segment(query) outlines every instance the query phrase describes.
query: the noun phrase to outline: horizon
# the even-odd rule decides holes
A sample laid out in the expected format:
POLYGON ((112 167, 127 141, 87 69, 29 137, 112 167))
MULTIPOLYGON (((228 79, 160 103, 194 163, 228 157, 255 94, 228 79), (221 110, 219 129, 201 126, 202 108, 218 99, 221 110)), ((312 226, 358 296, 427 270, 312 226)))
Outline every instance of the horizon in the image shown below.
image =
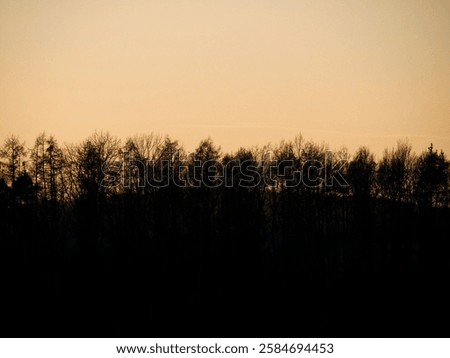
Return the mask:
MULTIPOLYGON (((384 147, 380 145, 377 146, 378 150, 374 150, 370 144, 365 143, 348 147, 345 143, 333 145, 326 141, 304 135, 304 132, 296 132, 289 137, 282 137, 277 140, 257 143, 243 143, 234 147, 227 146, 217 141, 210 134, 199 138, 198 142, 191 141, 187 144, 179 138, 172 136, 168 133, 164 134, 152 132, 136 133, 125 136, 121 136, 106 130, 95 130, 84 137, 71 141, 63 140, 53 133, 44 130, 38 133, 34 136, 28 136, 32 139, 26 140, 20 133, 9 133, 6 135, 0 135, 0 146, 3 146, 6 140, 12 136, 19 138, 20 142, 25 144, 26 151, 32 150, 36 140, 42 133, 48 137, 52 136, 56 139, 59 145, 63 148, 73 145, 79 145, 89 138, 96 134, 108 134, 117 139, 124 145, 127 139, 143 135, 149 135, 162 138, 170 138, 170 140, 178 142, 183 149, 188 153, 193 153, 203 140, 211 139, 215 145, 219 148, 221 155, 237 153, 241 148, 246 149, 258 148, 262 149, 267 146, 269 151, 282 143, 294 141, 299 135, 302 139, 304 143, 312 143, 325 146, 329 151, 334 152, 339 151, 343 149, 348 151, 350 158, 354 156, 360 148, 367 148, 377 161, 383 157, 386 151, 390 151, 396 149, 399 143, 405 143, 411 147, 412 154, 420 155, 428 151, 430 145, 439 152, 443 151, 447 158, 450 151, 445 150, 444 147, 439 145, 442 141, 426 141, 431 138, 423 136, 416 136, 416 139, 421 137, 421 140, 415 141, 406 136, 402 137, 392 138, 391 144, 384 147)), ((378 136, 372 136, 375 142, 378 136)))

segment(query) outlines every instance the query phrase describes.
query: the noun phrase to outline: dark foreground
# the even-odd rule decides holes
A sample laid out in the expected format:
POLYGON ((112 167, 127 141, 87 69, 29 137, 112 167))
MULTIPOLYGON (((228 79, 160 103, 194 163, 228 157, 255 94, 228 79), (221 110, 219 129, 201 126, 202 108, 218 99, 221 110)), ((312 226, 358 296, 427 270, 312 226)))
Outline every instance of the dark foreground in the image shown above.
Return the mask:
POLYGON ((450 162, 431 147, 420 156, 412 156, 408 146, 400 145, 377 164, 367 148, 360 149, 342 172, 349 185, 315 185, 316 181, 289 186, 314 163, 317 168, 312 171, 321 176, 320 162, 326 155, 324 149, 313 144, 280 143, 275 152, 275 161, 268 162, 255 151, 240 150, 234 155, 221 156, 210 140, 200 143, 193 156, 210 164, 199 168, 185 155, 181 161, 182 148, 168 139, 154 146, 148 137, 129 140, 124 148, 136 158, 160 158, 152 169, 164 170, 168 162, 187 178, 192 171, 204 184, 199 187, 178 185, 175 173, 166 171, 170 186, 140 185, 143 173, 134 162, 126 158, 118 167, 123 169, 125 187, 101 186, 106 175, 102 164, 118 162, 121 148, 116 140, 106 135, 96 135, 77 146, 60 151, 55 140, 41 135, 37 140, 28 164, 21 170, 17 148, 23 148, 15 137, 6 143, 3 158, 10 156, 4 178, 0 178, 0 336, 7 337, 448 337, 450 317, 448 287, 450 268, 450 162), (235 163, 239 170, 229 186, 212 186, 218 177, 213 168, 235 163), (248 186, 257 175, 266 180, 248 186), (280 170, 275 175, 269 170, 273 164, 280 170), (288 158, 295 167, 285 168, 288 158))
POLYGON ((67 226, 56 236, 38 237, 42 222, 33 222, 34 213, 26 208, 4 222, 1 243, 1 336, 6 337, 179 337, 415 337, 448 336, 449 302, 448 291, 450 210, 443 208, 421 214, 406 206, 388 209, 380 202, 365 210, 344 199, 316 207, 306 207, 277 218, 278 224, 268 223, 251 201, 238 199, 229 212, 212 217, 200 207, 191 206, 189 218, 170 212, 177 209, 164 199, 165 211, 156 211, 152 205, 120 196, 110 202, 102 215, 101 228, 94 207, 78 207, 78 220, 85 220, 82 226, 67 226))

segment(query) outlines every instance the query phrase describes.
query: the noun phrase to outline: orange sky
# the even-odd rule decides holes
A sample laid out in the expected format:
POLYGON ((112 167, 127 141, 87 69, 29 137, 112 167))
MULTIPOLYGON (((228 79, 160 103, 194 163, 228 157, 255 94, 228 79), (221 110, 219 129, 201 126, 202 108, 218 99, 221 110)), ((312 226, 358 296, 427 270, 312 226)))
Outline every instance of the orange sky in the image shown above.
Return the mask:
POLYGON ((300 130, 307 139, 328 142, 333 149, 345 145, 352 151, 360 145, 367 145, 377 153, 396 144, 397 139, 407 137, 417 151, 425 150, 430 142, 450 155, 450 1, 382 0, 276 0, 201 0, 0 0, 0 140, 13 133, 21 136, 30 147, 38 133, 45 131, 56 136, 61 142, 77 142, 97 130, 107 131, 120 137, 147 132, 166 133, 180 140, 191 150, 203 138, 210 136, 225 150, 237 149, 240 145, 263 144, 293 138, 300 130))

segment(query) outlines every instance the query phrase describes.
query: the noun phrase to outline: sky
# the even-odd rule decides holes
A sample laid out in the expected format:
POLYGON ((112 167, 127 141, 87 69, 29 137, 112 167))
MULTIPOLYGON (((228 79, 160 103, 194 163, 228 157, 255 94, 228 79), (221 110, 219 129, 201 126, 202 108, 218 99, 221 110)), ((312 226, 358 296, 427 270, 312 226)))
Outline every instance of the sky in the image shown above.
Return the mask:
POLYGON ((377 154, 396 145, 398 139, 407 138, 417 153, 425 150, 431 142, 450 156, 450 1, 384 0, 238 0, 0 0, 0 141, 12 134, 19 135, 31 147, 37 135, 42 132, 55 135, 62 143, 80 142, 95 131, 105 131, 122 138, 132 135, 151 132, 179 139, 189 151, 208 135, 227 152, 242 146, 259 145, 293 139, 300 131, 305 139, 328 143, 333 150, 345 145, 351 152, 364 144, 377 154))

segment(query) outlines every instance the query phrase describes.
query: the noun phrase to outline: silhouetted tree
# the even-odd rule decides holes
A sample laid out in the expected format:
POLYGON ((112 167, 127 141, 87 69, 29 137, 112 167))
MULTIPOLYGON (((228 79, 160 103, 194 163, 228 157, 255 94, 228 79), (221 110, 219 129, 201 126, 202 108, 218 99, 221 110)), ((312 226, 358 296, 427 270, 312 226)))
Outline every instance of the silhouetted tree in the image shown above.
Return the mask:
POLYGON ((386 150, 380 163, 379 164, 377 172, 377 179, 382 197, 397 202, 404 201, 412 199, 412 184, 414 159, 411 154, 411 146, 406 142, 398 142, 397 148, 390 151, 386 150))
POLYGON ((415 172, 415 176, 416 180, 415 185, 415 190, 418 202, 421 207, 428 208, 434 206, 441 206, 445 201, 445 196, 448 195, 448 172, 449 164, 443 152, 438 153, 437 150, 433 150, 433 145, 431 144, 427 152, 424 153, 419 157, 415 172))
POLYGON ((383 334, 394 336, 399 329, 412 335, 421 327, 429 329, 432 315, 447 319, 444 283, 450 271, 448 233, 450 229, 450 166, 447 157, 431 147, 417 158, 407 142, 400 142, 377 162, 367 147, 361 147, 352 157, 344 147, 332 153, 326 145, 304 140, 300 134, 293 140, 257 147, 243 147, 235 152, 223 154, 210 138, 203 140, 190 155, 176 139, 149 134, 130 137, 124 143, 109 134, 96 133, 77 144, 60 147, 56 139, 44 133, 38 136, 27 157, 24 143, 13 135, 1 146, 0 199, 0 277, 7 309, 1 321, 11 335, 35 334, 39 331, 44 335, 122 336, 179 335, 229 335, 228 326, 233 325, 233 335, 324 335, 369 335, 372 325, 384 324, 383 334), (286 316, 293 322, 309 322, 291 327, 286 324, 286 316), (192 326, 194 320, 202 320, 203 326, 192 326), (408 308, 406 303, 414 304, 414 315, 408 308), (350 328, 342 327, 343 320, 350 323, 350 328))
POLYGON ((374 182, 376 165, 373 154, 365 147, 360 147, 356 153, 353 160, 349 163, 348 176, 352 191, 353 194, 357 200, 367 200, 371 196, 374 182))
POLYGON ((0 150, 0 158, 5 160, 4 164, 5 170, 4 175, 10 185, 12 185, 20 171, 20 169, 23 160, 26 154, 25 144, 20 141, 19 137, 12 135, 6 139, 3 145, 0 150))

